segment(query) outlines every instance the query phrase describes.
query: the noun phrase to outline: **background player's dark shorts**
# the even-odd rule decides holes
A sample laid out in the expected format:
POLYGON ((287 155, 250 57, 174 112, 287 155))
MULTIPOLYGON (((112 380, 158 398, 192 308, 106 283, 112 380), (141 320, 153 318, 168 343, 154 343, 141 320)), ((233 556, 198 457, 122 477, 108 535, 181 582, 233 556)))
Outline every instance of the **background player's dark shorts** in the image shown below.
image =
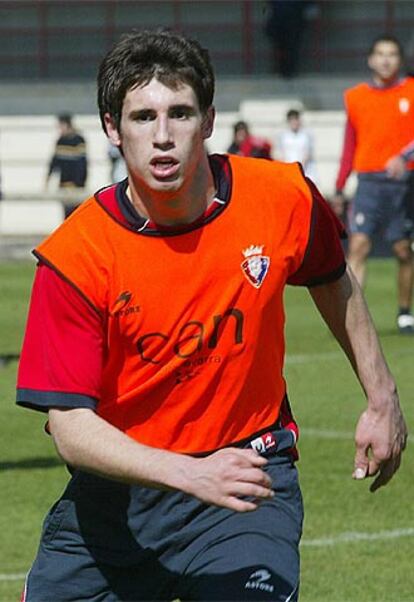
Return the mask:
POLYGON ((354 200, 351 207, 350 222, 351 233, 364 233, 370 237, 379 232, 383 233, 387 241, 392 243, 404 239, 410 238, 413 230, 413 209, 414 201, 411 197, 413 191, 412 178, 401 181, 388 178, 383 174, 360 174, 358 178, 358 184, 354 200))
POLYGON ((303 509, 296 468, 289 454, 278 455, 270 452, 267 470, 272 478, 276 495, 272 500, 263 502, 256 511, 242 514, 204 504, 192 497, 179 492, 162 492, 146 488, 130 487, 79 472, 75 473, 60 501, 54 506, 46 519, 38 554, 27 581, 26 601, 31 602, 74 602, 82 599, 91 602, 105 602, 147 600, 172 600, 178 597, 182 600, 244 600, 297 601, 299 582, 299 543, 302 527, 303 509))

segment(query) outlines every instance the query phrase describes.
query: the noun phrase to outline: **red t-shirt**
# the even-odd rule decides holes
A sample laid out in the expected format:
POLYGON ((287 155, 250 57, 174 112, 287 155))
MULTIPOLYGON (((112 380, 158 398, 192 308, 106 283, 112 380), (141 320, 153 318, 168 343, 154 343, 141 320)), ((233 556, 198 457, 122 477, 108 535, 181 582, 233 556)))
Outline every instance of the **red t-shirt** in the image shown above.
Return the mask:
MULTIPOLYGON (((18 378, 17 404, 46 412, 50 407, 82 407, 95 409, 100 397, 102 367, 105 360, 105 320, 79 292, 47 265, 39 263, 35 276, 24 342, 21 355, 18 378)), ((340 239, 345 236, 344 229, 312 182, 308 180, 313 200, 311 228, 307 250, 302 265, 288 280, 289 285, 313 286, 336 280, 345 272, 345 261, 340 239)), ((231 198, 231 171, 226 157, 212 156, 211 163, 217 190, 217 198, 206 214, 196 221, 196 226, 200 228, 200 220, 210 221, 219 215, 231 198)), ((105 209, 119 221, 140 230, 147 228, 157 234, 155 226, 136 214, 125 194, 127 181, 118 185, 115 203, 108 204, 105 209)))

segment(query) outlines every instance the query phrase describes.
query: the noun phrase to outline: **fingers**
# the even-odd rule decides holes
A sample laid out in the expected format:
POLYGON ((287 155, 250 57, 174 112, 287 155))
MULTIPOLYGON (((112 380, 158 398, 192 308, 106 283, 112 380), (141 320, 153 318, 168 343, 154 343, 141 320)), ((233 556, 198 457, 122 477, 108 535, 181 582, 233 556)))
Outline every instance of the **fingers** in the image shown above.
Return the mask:
POLYGON ((262 470, 255 468, 247 469, 240 475, 240 480, 243 481, 260 485, 268 489, 270 489, 272 485, 272 481, 270 477, 267 473, 262 470))
POLYGON ((274 497, 274 491, 270 488, 254 484, 255 483, 240 482, 234 487, 234 491, 229 493, 239 497, 239 496, 248 497, 258 498, 265 499, 270 499, 274 497))
POLYGON ((374 492, 382 486, 386 485, 397 471, 401 463, 401 454, 396 457, 392 458, 380 465, 377 471, 378 475, 370 487, 370 491, 374 492))
POLYGON ((354 464, 354 471, 352 475, 353 479, 360 480, 365 479, 368 473, 369 467, 368 448, 365 446, 357 443, 354 464))
POLYGON ((381 410, 369 408, 362 414, 358 422, 355 436, 356 448, 353 478, 360 480, 370 477, 376 477, 369 489, 373 492, 389 482, 400 466, 402 454, 406 446, 408 433, 404 418, 401 411, 397 396, 393 402, 381 410))
POLYGON ((238 482, 232 484, 221 500, 219 505, 241 512, 247 512, 256 510, 260 503, 268 499, 272 499, 275 494, 271 488, 262 486, 249 482, 238 482))
POLYGON ((378 475, 370 487, 370 491, 374 492, 382 486, 386 485, 397 471, 401 463, 401 456, 402 452, 405 448, 405 442, 399 447, 400 451, 398 453, 394 453, 391 457, 381 460, 373 456, 370 459, 367 452, 363 454, 357 452, 355 459, 355 467, 352 477, 357 480, 362 480, 368 477, 373 477, 378 475))
POLYGON ((246 512, 255 510, 260 502, 267 499, 271 499, 274 495, 271 478, 263 469, 267 463, 266 459, 253 450, 233 448, 226 448, 196 461, 196 468, 192 475, 189 492, 205 502, 224 507, 240 512, 246 512))
POLYGON ((387 172, 389 177, 397 179, 401 178, 404 174, 406 170, 406 165, 404 160, 399 156, 395 156, 388 160, 386 167, 387 172))
POLYGON ((243 500, 236 497, 229 497, 225 502, 220 505, 234 511, 243 513, 244 512, 248 512, 255 511, 259 505, 258 501, 253 501, 243 500))
POLYGON ((220 454, 224 456, 227 455, 236 458, 246 465, 250 465, 258 467, 262 467, 266 465, 269 461, 265 458, 252 449, 227 448, 215 453, 218 455, 220 454))
POLYGON ((260 498, 271 498, 274 494, 272 488, 272 480, 268 474, 262 468, 267 464, 267 460, 252 450, 237 450, 237 452, 248 452, 246 453, 237 453, 233 454, 233 449, 227 455, 229 464, 226 487, 228 494, 238 496, 250 496, 260 498))

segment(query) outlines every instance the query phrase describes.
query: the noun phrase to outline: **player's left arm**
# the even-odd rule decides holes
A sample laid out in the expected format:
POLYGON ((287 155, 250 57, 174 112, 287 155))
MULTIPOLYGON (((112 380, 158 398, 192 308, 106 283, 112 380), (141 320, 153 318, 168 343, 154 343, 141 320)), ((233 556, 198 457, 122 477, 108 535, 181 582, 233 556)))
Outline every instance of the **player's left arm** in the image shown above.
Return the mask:
POLYGON ((414 159, 414 140, 400 150, 400 153, 392 157, 387 161, 386 166, 386 170, 389 177, 393 179, 401 179, 404 175, 406 171, 406 166, 407 162, 414 159))
POLYGON ((360 417, 356 429, 355 438, 356 448, 353 478, 360 479, 377 475, 371 486, 372 492, 389 481, 400 466, 401 456, 406 444, 407 428, 400 406, 395 382, 384 357, 378 337, 361 290, 351 270, 347 268, 346 272, 337 280, 309 288, 311 295, 322 317, 344 350, 361 384, 367 399, 367 407, 360 417))

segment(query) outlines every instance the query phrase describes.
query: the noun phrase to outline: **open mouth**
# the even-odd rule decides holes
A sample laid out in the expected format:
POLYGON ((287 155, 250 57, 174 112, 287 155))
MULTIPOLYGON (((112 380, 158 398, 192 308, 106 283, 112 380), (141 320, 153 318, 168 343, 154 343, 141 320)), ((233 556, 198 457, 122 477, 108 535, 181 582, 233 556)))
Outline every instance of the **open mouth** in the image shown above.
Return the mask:
POLYGON ((175 175, 179 168, 179 161, 172 157, 156 157, 151 160, 150 164, 153 175, 158 178, 168 178, 175 175))

